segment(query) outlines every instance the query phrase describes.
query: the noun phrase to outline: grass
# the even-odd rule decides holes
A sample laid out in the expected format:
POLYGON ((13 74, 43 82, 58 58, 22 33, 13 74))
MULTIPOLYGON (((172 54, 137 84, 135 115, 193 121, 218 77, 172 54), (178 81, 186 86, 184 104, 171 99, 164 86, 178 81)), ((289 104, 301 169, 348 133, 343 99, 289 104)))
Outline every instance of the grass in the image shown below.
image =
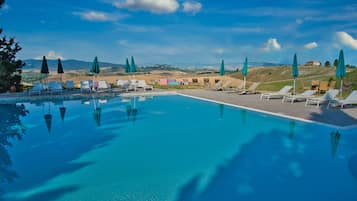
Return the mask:
MULTIPOLYGON (((288 69, 291 67, 274 67, 276 68, 271 68, 255 69, 248 73, 247 80, 253 82, 260 82, 262 83, 258 86, 258 90, 263 91, 276 91, 280 90, 283 86, 288 85, 293 85, 293 80, 291 77, 291 70, 288 69), (249 73, 251 74, 249 78, 249 73)), ((300 75, 297 80, 296 85, 297 93, 303 92, 303 86, 310 86, 312 80, 327 81, 336 81, 336 88, 340 88, 340 80, 335 77, 335 68, 315 67, 300 67, 300 75)), ((357 69, 348 69, 344 82, 352 83, 352 88, 343 91, 343 96, 345 97, 353 90, 357 90, 357 69)), ((242 76, 237 74, 233 76, 240 78, 242 76)))
MULTIPOLYGON (((280 66, 278 67, 273 67, 255 68, 251 68, 247 76, 247 80, 251 82, 259 82, 263 83, 266 82, 270 82, 286 80, 290 80, 292 79, 291 72, 291 67, 289 66, 280 66)), ((318 78, 322 75, 327 75, 334 76, 335 70, 335 68, 327 67, 318 67, 304 66, 300 66, 299 69, 299 78, 317 77, 318 78)), ((232 77, 240 79, 243 79, 241 72, 236 72, 229 75, 232 77)))

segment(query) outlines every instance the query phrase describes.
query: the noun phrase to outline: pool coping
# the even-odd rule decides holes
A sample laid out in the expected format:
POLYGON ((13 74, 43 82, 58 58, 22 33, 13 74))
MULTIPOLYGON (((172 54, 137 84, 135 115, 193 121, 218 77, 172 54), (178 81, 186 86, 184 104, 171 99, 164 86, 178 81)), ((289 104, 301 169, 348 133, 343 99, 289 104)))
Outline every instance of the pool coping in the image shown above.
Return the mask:
POLYGON ((321 122, 293 116, 284 114, 267 111, 250 107, 243 106, 215 100, 191 95, 184 94, 182 93, 176 92, 176 94, 185 97, 187 97, 199 100, 221 104, 222 104, 233 107, 247 110, 251 111, 265 114, 284 118, 298 121, 306 123, 316 124, 327 127, 333 128, 339 130, 345 130, 356 129, 357 125, 342 126, 331 124, 321 122))

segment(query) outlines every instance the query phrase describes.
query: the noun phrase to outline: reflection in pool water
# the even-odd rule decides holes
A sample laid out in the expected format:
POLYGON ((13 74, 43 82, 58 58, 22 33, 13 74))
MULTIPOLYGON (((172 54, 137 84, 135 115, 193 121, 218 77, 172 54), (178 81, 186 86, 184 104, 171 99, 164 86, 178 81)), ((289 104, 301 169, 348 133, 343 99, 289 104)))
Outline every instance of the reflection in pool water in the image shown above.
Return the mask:
POLYGON ((137 98, 101 100, 93 99, 82 101, 51 102, 31 104, 0 105, 1 118, 0 123, 0 179, 1 199, 10 201, 73 200, 169 200, 174 201, 233 200, 353 200, 357 198, 357 181, 356 177, 357 157, 357 141, 356 130, 342 130, 337 132, 332 128, 288 120, 230 107, 177 96, 169 96, 150 99, 137 98), (52 114, 50 135, 46 123, 43 119, 46 114, 52 114))
MULTIPOLYGON (((0 121, 0 183, 10 183, 14 181, 18 176, 16 172, 12 168, 12 160, 9 154, 7 149, 13 146, 12 140, 21 140, 25 132, 25 128, 21 121, 20 117, 26 116, 29 112, 23 104, 0 104, 0 110, 1 114, 0 121)), ((1 186, 0 187, 0 197, 2 193, 1 186)))

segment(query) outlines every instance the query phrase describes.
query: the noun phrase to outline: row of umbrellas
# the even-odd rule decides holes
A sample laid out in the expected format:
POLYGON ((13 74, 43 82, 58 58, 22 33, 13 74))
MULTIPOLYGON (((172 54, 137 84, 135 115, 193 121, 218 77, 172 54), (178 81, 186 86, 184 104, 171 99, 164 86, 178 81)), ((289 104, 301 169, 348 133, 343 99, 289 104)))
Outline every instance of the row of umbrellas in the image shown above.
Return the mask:
MULTIPOLYGON (((340 89, 340 93, 342 93, 343 79, 346 75, 346 68, 344 60, 344 55, 343 50, 340 50, 338 62, 338 64, 336 68, 336 77, 340 79, 341 80, 340 89)), ((294 78, 293 83, 293 94, 296 94, 296 81, 299 75, 298 64, 297 60, 297 56, 295 53, 294 55, 292 67, 292 77, 294 78)), ((244 62, 243 67, 241 71, 243 78, 243 85, 244 91, 246 88, 246 77, 248 73, 248 60, 246 57, 244 62)), ((224 64, 224 60, 222 60, 220 68, 220 74, 222 77, 225 73, 224 64)))
POLYGON ((131 62, 129 65, 129 61, 127 57, 126 60, 125 72, 128 73, 135 73, 136 71, 136 67, 133 55, 131 58, 131 62))
MULTIPOLYGON (((241 71, 241 72, 243 76, 243 87, 245 91, 246 87, 246 77, 248 73, 248 59, 246 56, 245 61, 243 65, 243 67, 241 71)), ((222 60, 220 68, 220 76, 223 76, 225 74, 224 61, 225 60, 222 60)))
MULTIPOLYGON (((129 65, 129 61, 127 57, 126 62, 125 72, 128 73, 133 73, 137 72, 136 67, 135 61, 133 56, 131 56, 131 62, 129 65)), ((93 61, 89 72, 97 76, 98 75, 100 74, 100 68, 99 64, 98 57, 96 56, 93 61)), ((49 75, 49 69, 46 57, 44 56, 43 56, 41 68, 41 74, 49 75)), ((58 58, 57 73, 61 76, 60 78, 62 82, 62 76, 64 72, 63 66, 60 58, 58 58)))

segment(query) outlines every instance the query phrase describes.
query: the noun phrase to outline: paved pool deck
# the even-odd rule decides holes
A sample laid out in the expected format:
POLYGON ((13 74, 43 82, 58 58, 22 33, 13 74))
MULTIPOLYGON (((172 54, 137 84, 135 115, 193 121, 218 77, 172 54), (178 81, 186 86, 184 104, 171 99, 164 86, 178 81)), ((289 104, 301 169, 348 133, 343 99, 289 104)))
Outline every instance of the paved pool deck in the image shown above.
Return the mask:
POLYGON ((280 115, 294 117, 301 119, 327 124, 333 125, 341 127, 352 128, 357 128, 357 106, 352 106, 342 109, 336 107, 332 107, 327 109, 325 104, 319 107, 315 105, 310 105, 305 108, 305 102, 295 102, 294 104, 288 103, 282 103, 282 99, 260 100, 260 94, 252 95, 239 95, 236 93, 231 93, 219 91, 207 90, 181 90, 176 92, 180 94, 221 102, 238 106, 251 108, 255 110, 261 110, 280 115))

